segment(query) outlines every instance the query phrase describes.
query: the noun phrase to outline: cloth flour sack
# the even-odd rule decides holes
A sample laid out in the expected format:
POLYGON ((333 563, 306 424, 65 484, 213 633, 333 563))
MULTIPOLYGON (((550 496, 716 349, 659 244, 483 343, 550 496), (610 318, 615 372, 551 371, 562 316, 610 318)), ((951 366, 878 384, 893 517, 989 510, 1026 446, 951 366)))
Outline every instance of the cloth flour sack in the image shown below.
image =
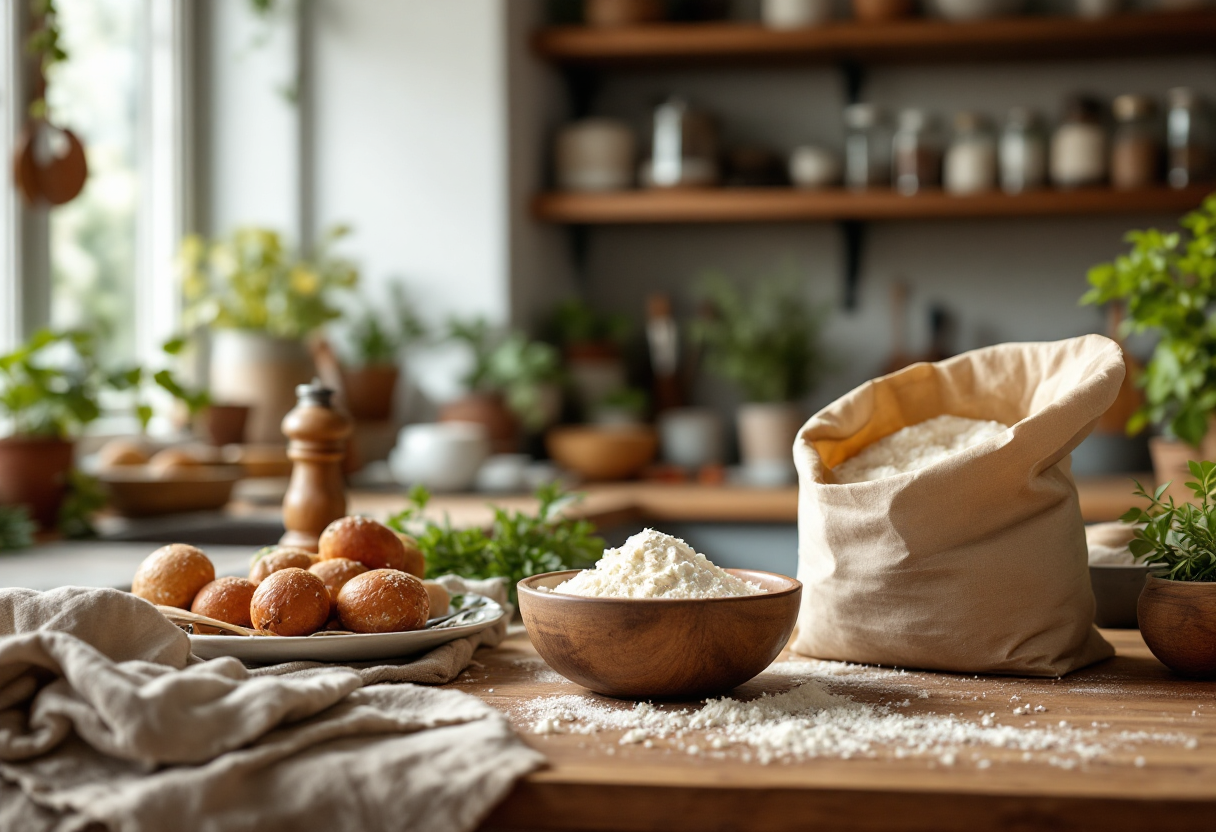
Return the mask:
POLYGON ((1052 343, 1013 343, 975 350, 938 363, 915 365, 865 384, 826 407, 804 424, 793 448, 799 476, 799 578, 804 584, 799 621, 792 646, 796 652, 823 659, 960 672, 1059 676, 1112 655, 1114 651, 1093 626, 1094 601, 1088 573, 1086 537, 1068 457, 1113 402, 1126 369, 1118 344, 1096 334, 1052 343), (831 469, 896 430, 945 414, 1004 423, 1011 429, 929 467, 876 481, 839 484, 831 469))

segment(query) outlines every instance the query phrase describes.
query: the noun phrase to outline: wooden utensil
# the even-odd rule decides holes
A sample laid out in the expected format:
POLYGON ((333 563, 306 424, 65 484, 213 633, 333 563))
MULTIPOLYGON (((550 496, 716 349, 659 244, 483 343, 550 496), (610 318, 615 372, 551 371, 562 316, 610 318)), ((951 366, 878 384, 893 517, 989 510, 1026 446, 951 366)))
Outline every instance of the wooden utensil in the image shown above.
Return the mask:
POLYGON ((180 608, 162 605, 156 605, 156 609, 169 620, 176 624, 204 625, 216 628, 236 635, 252 637, 270 637, 274 634, 267 633, 222 621, 211 617, 195 613, 180 608))
POLYGON ((708 599, 642 599, 585 597, 542 591, 538 587, 552 588, 577 574, 576 570, 533 576, 518 583, 519 605, 530 639, 543 659, 563 676, 598 693, 623 698, 688 698, 727 691, 760 674, 778 655, 789 640, 797 619, 802 586, 796 579, 757 570, 731 569, 727 572, 768 589, 764 594, 708 599))

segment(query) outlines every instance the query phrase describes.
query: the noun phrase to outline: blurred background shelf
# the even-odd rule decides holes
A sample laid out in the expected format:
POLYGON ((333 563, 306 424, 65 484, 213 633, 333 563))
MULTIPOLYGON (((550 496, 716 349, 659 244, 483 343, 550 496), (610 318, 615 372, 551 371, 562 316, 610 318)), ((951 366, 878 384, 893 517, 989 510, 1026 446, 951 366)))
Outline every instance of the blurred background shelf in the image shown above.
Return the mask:
POLYGON ((627 224, 712 222, 725 223, 800 221, 872 220, 1125 215, 1155 213, 1182 213, 1197 207, 1216 187, 1214 183, 1181 189, 1159 188, 1131 191, 1091 189, 1065 191, 1043 190, 1014 196, 996 192, 965 196, 935 192, 906 196, 890 191, 803 190, 772 188, 638 190, 596 194, 552 192, 539 195, 533 202, 533 216, 544 221, 567 224, 627 224))
POLYGON ((1216 11, 1130 13, 1094 20, 1060 16, 1018 17, 960 23, 941 20, 915 19, 863 24, 846 21, 810 28, 777 31, 755 24, 726 22, 720 23, 664 24, 602 29, 579 26, 558 26, 540 30, 533 38, 534 52, 545 59, 564 65, 619 67, 674 64, 807 63, 882 63, 1101 58, 1216 52, 1216 11))

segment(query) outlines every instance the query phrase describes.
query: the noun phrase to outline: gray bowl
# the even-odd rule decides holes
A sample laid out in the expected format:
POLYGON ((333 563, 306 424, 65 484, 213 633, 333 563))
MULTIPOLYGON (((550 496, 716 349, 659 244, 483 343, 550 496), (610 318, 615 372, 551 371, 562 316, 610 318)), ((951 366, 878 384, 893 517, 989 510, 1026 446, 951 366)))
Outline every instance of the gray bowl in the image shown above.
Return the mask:
POLYGON ((1139 564, 1097 564, 1088 566, 1096 604, 1094 622, 1098 627, 1137 629, 1137 602, 1150 570, 1150 566, 1139 564))

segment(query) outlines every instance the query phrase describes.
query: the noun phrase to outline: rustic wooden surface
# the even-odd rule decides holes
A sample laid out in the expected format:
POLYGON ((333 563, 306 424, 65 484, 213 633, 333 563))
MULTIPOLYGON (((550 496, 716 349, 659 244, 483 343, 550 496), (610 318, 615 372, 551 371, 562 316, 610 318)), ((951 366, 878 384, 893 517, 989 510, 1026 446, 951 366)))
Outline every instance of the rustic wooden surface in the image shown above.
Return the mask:
POLYGON ((531 206, 535 218, 554 223, 605 224, 795 222, 847 220, 944 219, 962 218, 1084 216, 1159 213, 1180 214, 1198 207, 1211 189, 1211 184, 1178 189, 1161 186, 1132 191, 1092 188, 1063 191, 1043 190, 1011 195, 998 191, 959 196, 938 190, 907 196, 888 189, 856 192, 839 189, 812 190, 791 188, 706 188, 634 190, 604 193, 552 192, 538 195, 531 206))
POLYGON ((1062 15, 1035 15, 960 22, 922 18, 863 23, 846 20, 791 30, 775 30, 752 23, 720 22, 693 24, 670 23, 614 28, 563 26, 542 29, 534 36, 533 49, 540 57, 559 63, 609 67, 670 65, 674 64, 706 66, 748 63, 828 63, 841 60, 863 63, 999 60, 1076 59, 1207 52, 1216 33, 1216 14, 1206 11, 1120 14, 1093 21, 1062 15))
MULTIPOLYGON (((572 510, 571 516, 587 518, 600 525, 654 522, 797 523, 797 487, 773 488, 664 484, 626 482, 580 485, 577 490, 586 494, 586 499, 572 510)), ((1150 474, 1082 478, 1077 484, 1082 514, 1086 522, 1114 521, 1133 504, 1131 478, 1135 476, 1147 485, 1153 481, 1150 474)), ((439 520, 446 515, 458 526, 487 525, 493 517, 488 502, 511 509, 531 509, 537 504, 531 497, 520 495, 461 494, 457 495, 436 495, 428 506, 428 515, 439 520)), ((349 494, 350 512, 382 517, 404 508, 404 499, 399 493, 354 492, 349 494)))
MULTIPOLYGON (((842 677, 833 689, 863 701, 879 703, 906 699, 911 689, 928 689, 929 699, 913 698, 903 714, 958 712, 978 721, 977 700, 1004 724, 1020 725, 1032 719, 1109 724, 1111 731, 1178 732, 1197 738, 1198 747, 1144 745, 1071 770, 1021 759, 1021 753, 983 750, 992 767, 977 768, 965 752, 951 768, 923 758, 825 759, 763 765, 735 759, 718 760, 675 752, 660 740, 651 748, 618 744, 620 732, 536 735, 515 710, 526 699, 576 693, 611 703, 555 676, 540 660, 523 633, 514 634, 497 650, 479 652, 477 664, 450 686, 478 696, 510 715, 527 743, 547 754, 549 767, 522 780, 486 822, 486 828, 588 830, 757 830, 814 829, 958 831, 988 829, 1035 830, 1216 829, 1216 684, 1176 678, 1150 655, 1137 631, 1103 631, 1118 649, 1117 657, 1059 680, 912 673, 889 678, 842 677), (1014 716, 1010 696, 1047 706, 1047 713, 1014 716)), ((766 672, 734 693, 746 697, 789 689, 789 679, 766 672)))

